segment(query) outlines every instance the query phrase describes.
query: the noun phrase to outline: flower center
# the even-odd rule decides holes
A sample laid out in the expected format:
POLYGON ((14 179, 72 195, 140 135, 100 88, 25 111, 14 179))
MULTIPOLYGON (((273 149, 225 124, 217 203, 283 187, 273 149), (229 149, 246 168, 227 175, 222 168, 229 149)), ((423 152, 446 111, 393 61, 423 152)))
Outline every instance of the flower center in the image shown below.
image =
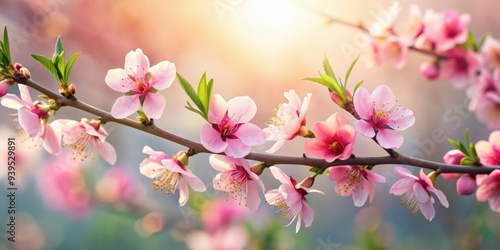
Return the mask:
POLYGON ((148 92, 149 92, 150 88, 151 87, 149 83, 141 80, 137 80, 133 83, 135 83, 135 92, 139 94, 144 94, 148 92))
POLYGON ((234 200, 239 202, 239 206, 243 203, 246 204, 246 195, 248 191, 247 182, 250 178, 244 168, 240 166, 236 166, 237 169, 233 171, 229 171, 224 173, 222 173, 221 177, 218 182, 217 185, 226 192, 228 199, 230 198, 234 200))
POLYGON ((383 127, 387 124, 387 120, 390 114, 390 112, 385 112, 381 110, 375 110, 375 112, 373 116, 372 117, 371 122, 374 127, 378 129, 383 127))
POLYGON ((167 195, 168 194, 173 194, 177 188, 181 176, 179 173, 170 171, 166 169, 165 169, 160 173, 154 177, 153 185, 153 189, 156 190, 166 190, 167 195))
POLYGON ((69 146, 73 149, 73 153, 74 159, 80 158, 81 160, 82 161, 88 157, 92 152, 92 147, 90 146, 91 142, 97 138, 85 132, 83 132, 78 135, 73 137, 65 137, 65 141, 64 139, 65 144, 62 146, 69 146))
POLYGON ((268 201, 269 204, 275 207, 280 207, 280 209, 275 213, 280 213, 285 219, 289 219, 295 215, 294 213, 287 204, 284 197, 281 194, 268 201))
POLYGON ((233 135, 239 128, 242 125, 238 123, 229 118, 227 112, 226 113, 222 119, 218 124, 212 124, 212 127, 221 134, 222 140, 225 141, 228 139, 233 139, 237 138, 237 137, 233 135))
POLYGON ((357 189, 362 180, 364 176, 360 168, 358 167, 353 167, 343 178, 343 179, 347 179, 347 181, 342 187, 341 192, 345 193, 352 190, 353 191, 357 189))

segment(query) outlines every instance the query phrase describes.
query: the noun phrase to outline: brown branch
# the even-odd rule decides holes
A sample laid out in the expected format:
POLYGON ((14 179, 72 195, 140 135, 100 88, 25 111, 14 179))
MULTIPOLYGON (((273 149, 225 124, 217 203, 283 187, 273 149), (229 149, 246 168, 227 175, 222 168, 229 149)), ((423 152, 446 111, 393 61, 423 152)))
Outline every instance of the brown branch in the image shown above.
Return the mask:
MULTIPOLYGON (((500 170, 500 166, 494 167, 462 166, 452 165, 419 159, 399 154, 393 156, 371 157, 354 157, 344 160, 339 160, 329 163, 321 159, 264 154, 260 153, 249 153, 245 159, 263 162, 270 166, 280 164, 296 165, 313 166, 325 169, 332 166, 345 165, 373 165, 390 164, 407 165, 434 170, 439 170, 443 173, 466 173, 474 175, 477 174, 487 174, 496 169, 500 170)), ((134 121, 130 119, 116 119, 107 112, 92 106, 77 99, 68 99, 44 87, 30 79, 19 79, 19 82, 32 88, 55 100, 61 106, 67 106, 75 108, 97 116, 101 118, 103 122, 113 122, 136 129, 184 146, 190 149, 190 153, 194 154, 199 153, 211 153, 199 143, 168 132, 154 125, 146 126, 139 122, 134 121)))

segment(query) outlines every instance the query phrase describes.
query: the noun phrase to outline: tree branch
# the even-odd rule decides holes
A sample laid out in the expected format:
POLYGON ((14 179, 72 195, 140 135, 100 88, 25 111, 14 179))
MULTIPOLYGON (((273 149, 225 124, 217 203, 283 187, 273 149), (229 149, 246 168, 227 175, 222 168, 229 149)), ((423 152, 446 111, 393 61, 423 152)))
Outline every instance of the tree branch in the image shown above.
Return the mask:
MULTIPOLYGON (((280 164, 299 165, 319 167, 325 169, 332 166, 345 165, 370 165, 393 164, 407 165, 434 170, 439 170, 443 173, 467 173, 472 175, 479 174, 487 174, 500 167, 487 167, 450 165, 406 156, 399 153, 395 156, 369 157, 354 157, 344 160, 339 160, 329 163, 321 159, 264 154, 260 153, 249 153, 245 159, 263 162, 270 166, 280 164)), ((30 79, 22 78, 17 81, 34 89, 54 100, 62 107, 67 106, 75 108, 97 116, 101 118, 103 123, 108 122, 112 122, 136 129, 178 144, 188 147, 193 154, 200 153, 211 153, 200 143, 168 132, 154 125, 146 126, 139 122, 134 121, 130 119, 116 119, 109 113, 88 104, 77 99, 68 99, 61 95, 50 90, 30 79)))

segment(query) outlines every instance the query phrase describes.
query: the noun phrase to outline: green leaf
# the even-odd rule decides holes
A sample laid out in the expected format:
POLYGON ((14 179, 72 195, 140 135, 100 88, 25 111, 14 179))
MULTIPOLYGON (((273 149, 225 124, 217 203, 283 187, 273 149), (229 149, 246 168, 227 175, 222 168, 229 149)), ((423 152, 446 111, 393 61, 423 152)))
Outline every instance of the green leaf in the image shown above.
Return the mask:
POLYGON ((41 55, 33 54, 30 55, 41 65, 51 73, 54 78, 59 82, 61 82, 61 80, 59 76, 59 74, 56 68, 51 60, 41 55))
POLYGON ((485 40, 489 35, 490 34, 487 34, 483 35, 481 39, 477 45, 476 47, 478 48, 475 50, 476 52, 480 50, 484 44, 485 40))
POLYGON ((207 90, 208 104, 206 107, 205 113, 208 115, 208 112, 210 103, 210 99, 213 86, 214 80, 212 79, 210 79, 207 86, 207 90))
POLYGON ((65 67, 64 74, 64 82, 69 83, 69 77, 71 70, 73 66, 73 65, 80 54, 82 52, 78 52, 74 54, 73 54, 69 59, 65 67))
POLYGON ((58 38, 56 42, 55 48, 55 52, 58 56, 59 55, 64 51, 64 49, 61 36, 58 36, 58 38))
POLYGON ((346 86, 347 85, 349 77, 355 65, 359 58, 359 54, 356 58, 351 64, 345 74, 344 82, 346 86))
POLYGON ((194 103, 197 106, 199 110, 203 110, 203 107, 199 99, 197 94, 189 82, 183 78, 180 74, 177 73, 177 76, 179 80, 179 82, 181 86, 184 90, 188 96, 194 103))
POLYGON ((361 87, 362 83, 363 85, 364 80, 362 80, 358 83, 357 83, 353 91, 352 95, 354 96, 354 95, 359 87, 361 87))
POLYGON ((206 111, 206 107, 208 107, 208 101, 209 101, 207 85, 206 80, 206 72, 205 72, 199 82, 197 95, 202 107, 201 106, 200 110, 204 115, 204 117, 208 114, 204 111, 206 111))
POLYGON ((328 59, 327 60, 326 54, 325 54, 323 62, 323 67, 326 74, 336 80, 337 79, 331 66, 328 59))
POLYGON ((12 64, 10 52, 10 47, 8 35, 7 26, 4 26, 3 43, 2 49, 8 61, 8 62, 5 63, 8 65, 12 64))
POLYGON ((65 65, 65 52, 63 51, 58 57, 58 62, 57 64, 53 64, 57 66, 58 72, 61 77, 61 79, 64 79, 65 65))
POLYGON ((465 48, 468 49, 474 49, 475 47, 475 40, 473 35, 472 32, 469 31, 467 37, 467 39, 465 43, 465 48))
POLYGON ((196 113, 205 118, 205 115, 200 111, 192 107, 192 106, 188 101, 187 104, 189 106, 185 106, 185 108, 196 113))

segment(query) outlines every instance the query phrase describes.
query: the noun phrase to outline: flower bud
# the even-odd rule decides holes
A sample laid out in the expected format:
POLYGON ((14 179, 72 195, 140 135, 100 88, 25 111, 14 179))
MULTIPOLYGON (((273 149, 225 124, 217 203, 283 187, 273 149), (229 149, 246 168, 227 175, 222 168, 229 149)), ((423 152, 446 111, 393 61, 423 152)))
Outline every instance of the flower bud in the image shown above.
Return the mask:
POLYGON ((4 80, 0 82, 0 97, 1 97, 5 96, 8 92, 10 88, 14 83, 13 81, 8 80, 4 80))
POLYGON ((344 108, 345 108, 345 103, 348 102, 352 101, 352 95, 347 89, 345 93, 346 97, 346 100, 343 101, 341 97, 335 92, 334 91, 330 91, 330 96, 331 100, 339 106, 339 107, 344 108))
POLYGON ((446 164, 459 165, 462 159, 465 155, 459 150, 458 149, 454 149, 447 152, 443 157, 443 159, 446 164))
POLYGON ((476 179, 467 174, 464 174, 458 179, 456 185, 457 193, 461 195, 469 195, 473 194, 476 188, 476 179))
POLYGON ((420 69, 420 73, 429 80, 435 80, 439 78, 439 68, 436 62, 425 62, 421 64, 420 69))
POLYGON ((29 79, 31 78, 31 75, 28 69, 24 67, 21 67, 23 68, 19 68, 21 69, 19 70, 23 76, 29 79))
POLYGON ((311 188, 313 186, 315 179, 314 177, 310 176, 301 181, 298 185, 302 187, 309 188, 311 188))
POLYGON ((18 63, 16 63, 14 64, 14 68, 16 71, 20 71, 21 69, 22 68, 23 68, 22 64, 18 63))
POLYGON ((250 169, 250 170, 258 176, 259 176, 263 173, 264 169, 268 166, 264 163, 257 163, 253 165, 252 165, 250 169))
POLYGON ((72 82, 69 86, 68 90, 69 90, 72 95, 75 95, 76 91, 76 88, 74 84, 72 82))

